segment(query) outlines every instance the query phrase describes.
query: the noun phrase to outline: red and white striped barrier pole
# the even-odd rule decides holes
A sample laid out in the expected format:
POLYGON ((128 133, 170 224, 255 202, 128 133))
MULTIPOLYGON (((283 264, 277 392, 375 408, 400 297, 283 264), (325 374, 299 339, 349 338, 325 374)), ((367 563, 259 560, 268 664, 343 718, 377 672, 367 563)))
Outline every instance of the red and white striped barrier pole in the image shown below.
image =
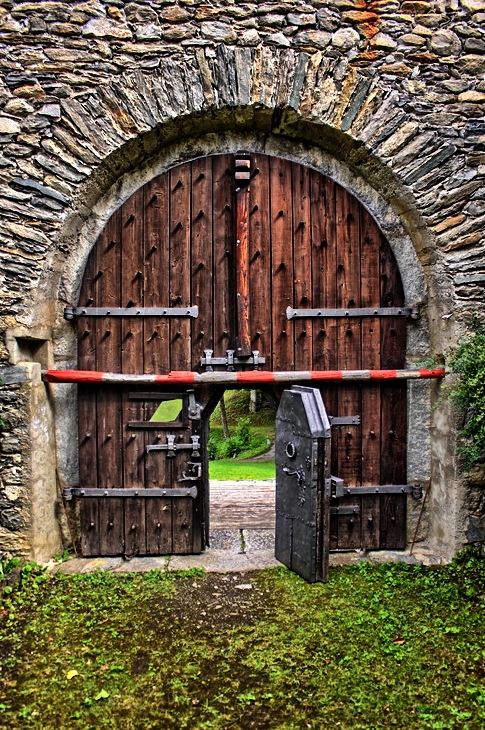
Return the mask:
POLYGON ((341 381, 365 381, 398 380, 444 378, 445 368, 431 369, 420 368, 407 370, 333 370, 325 371, 261 371, 257 370, 232 372, 212 372, 174 371, 167 374, 138 374, 69 370, 48 370, 43 373, 43 380, 50 383, 109 384, 129 385, 146 384, 153 384, 173 386, 206 384, 249 385, 276 383, 330 382, 341 381))

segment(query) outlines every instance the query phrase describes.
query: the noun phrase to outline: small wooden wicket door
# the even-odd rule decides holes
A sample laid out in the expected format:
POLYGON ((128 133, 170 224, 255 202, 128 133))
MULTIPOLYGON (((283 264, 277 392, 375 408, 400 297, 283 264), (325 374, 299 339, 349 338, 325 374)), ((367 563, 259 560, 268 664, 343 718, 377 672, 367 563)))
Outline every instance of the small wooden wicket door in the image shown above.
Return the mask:
MULTIPOLYGON (((405 366, 406 320, 404 316, 353 316, 351 309, 403 307, 404 297, 399 272, 390 246, 365 208, 347 191, 317 171, 283 159, 260 154, 222 155, 202 158, 174 167, 143 186, 112 215, 88 258, 78 304, 86 313, 78 318, 78 369, 132 373, 165 373, 184 370, 204 371, 209 358, 243 357, 236 369, 252 367, 241 363, 256 350, 263 359, 260 369, 278 371, 401 368, 405 366), (351 311, 349 316, 288 316, 288 309, 309 310, 320 308, 351 311), (141 316, 115 315, 110 310, 144 308, 141 316), (98 307, 106 310, 104 316, 91 316, 98 307)), ((190 396, 183 388, 172 394, 112 386, 79 386, 79 451, 80 487, 117 491, 113 495, 79 499, 83 554, 139 554, 200 552, 208 538, 204 516, 206 449, 202 442, 199 458, 191 447, 193 437, 203 437, 199 420, 186 417, 176 425, 151 419, 168 395, 183 402, 183 411, 190 396), (185 448, 173 450, 146 448, 170 444, 170 437, 185 448), (183 490, 170 497, 156 495, 155 489, 183 490), (184 496, 184 490, 196 486, 197 496, 184 496)), ((338 428, 332 436, 331 472, 350 486, 406 484, 406 384, 402 382, 329 384, 320 389, 329 416, 361 415, 360 425, 338 428)), ((331 516, 330 549, 405 547, 406 495, 394 494, 341 497, 337 504, 359 504, 360 516, 331 516)), ((207 387, 193 395, 203 408, 215 394, 207 387)), ((230 364, 209 365, 217 371, 230 364)))

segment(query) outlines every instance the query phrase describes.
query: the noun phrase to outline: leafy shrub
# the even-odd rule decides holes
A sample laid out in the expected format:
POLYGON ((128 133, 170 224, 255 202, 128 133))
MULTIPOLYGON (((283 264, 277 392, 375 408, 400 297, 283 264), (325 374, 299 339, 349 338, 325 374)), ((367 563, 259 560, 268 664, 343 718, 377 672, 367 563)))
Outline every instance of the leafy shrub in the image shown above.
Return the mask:
POLYGON ((11 571, 21 563, 20 559, 13 557, 10 554, 6 553, 0 556, 0 581, 4 580, 11 571))
POLYGON ((450 395, 453 403, 460 408, 464 415, 464 425, 459 434, 465 437, 466 441, 460 449, 464 456, 467 468, 485 458, 485 329, 482 325, 477 331, 460 341, 459 345, 453 354, 450 363, 453 372, 459 376, 451 389, 450 395))
POLYGON ((220 458, 230 458, 238 456, 242 452, 249 447, 250 439, 250 432, 249 419, 243 418, 237 424, 235 435, 224 441, 219 450, 220 458))
POLYGON ((221 430, 212 428, 208 444, 209 459, 216 459, 235 458, 244 452, 249 450, 253 451, 264 450, 267 446, 266 439, 262 436, 253 432, 248 418, 241 418, 237 423, 235 434, 227 439, 224 438, 221 430))
POLYGON ((221 457, 218 457, 219 450, 223 441, 223 436, 222 429, 211 428, 210 434, 208 442, 208 455, 210 460, 214 460, 221 457))

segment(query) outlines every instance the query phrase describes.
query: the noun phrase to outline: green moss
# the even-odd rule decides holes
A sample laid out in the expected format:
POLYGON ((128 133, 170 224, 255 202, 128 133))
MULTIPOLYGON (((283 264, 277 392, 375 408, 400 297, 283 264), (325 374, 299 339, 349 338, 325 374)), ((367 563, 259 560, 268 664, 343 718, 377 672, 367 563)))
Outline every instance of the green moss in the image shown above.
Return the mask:
POLYGON ((383 728, 476 730, 485 726, 485 564, 477 554, 466 553, 448 567, 428 569, 417 566, 360 564, 347 568, 331 569, 329 584, 309 585, 284 568, 247 575, 205 576, 199 571, 178 575, 153 572, 142 575, 116 575, 105 573, 67 577, 48 577, 35 565, 3 604, 0 622, 1 677, 0 682, 0 728, 62 730, 105 728, 142 729, 313 728, 376 729, 383 728), (251 582, 251 590, 238 590, 237 584, 251 582))

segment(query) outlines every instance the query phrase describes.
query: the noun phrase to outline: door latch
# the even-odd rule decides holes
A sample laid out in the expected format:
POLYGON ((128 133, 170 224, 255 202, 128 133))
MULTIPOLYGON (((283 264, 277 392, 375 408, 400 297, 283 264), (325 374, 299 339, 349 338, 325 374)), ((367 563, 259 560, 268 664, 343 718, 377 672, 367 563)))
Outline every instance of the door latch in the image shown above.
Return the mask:
POLYGON ((186 465, 186 469, 182 471, 182 476, 178 480, 178 482, 191 481, 197 481, 201 479, 202 473, 202 467, 201 463, 197 462, 188 462, 186 465))
POLYGON ((189 403, 188 406, 188 415, 191 420, 200 420, 201 418, 202 408, 200 404, 196 401, 195 396, 194 390, 189 389, 188 392, 188 399, 189 403))
POLYGON ((225 357, 213 357, 213 350, 209 350, 204 350, 204 356, 200 361, 201 366, 205 366, 206 372, 212 372, 214 365, 219 365, 226 366, 227 371, 234 371, 236 365, 252 365, 255 370, 257 370, 260 364, 265 364, 266 358, 260 355, 258 350, 252 351, 251 355, 245 356, 235 356, 235 350, 227 349, 225 357))
POLYGON ((344 483, 343 479, 330 475, 330 496, 333 498, 344 497, 344 483))
POLYGON ((147 454, 153 451, 167 451, 167 458, 174 458, 176 454, 175 452, 181 450, 192 450, 191 458, 200 458, 200 435, 191 435, 191 443, 175 443, 176 436, 172 434, 167 434, 167 444, 154 444, 146 446, 146 452, 147 454))

